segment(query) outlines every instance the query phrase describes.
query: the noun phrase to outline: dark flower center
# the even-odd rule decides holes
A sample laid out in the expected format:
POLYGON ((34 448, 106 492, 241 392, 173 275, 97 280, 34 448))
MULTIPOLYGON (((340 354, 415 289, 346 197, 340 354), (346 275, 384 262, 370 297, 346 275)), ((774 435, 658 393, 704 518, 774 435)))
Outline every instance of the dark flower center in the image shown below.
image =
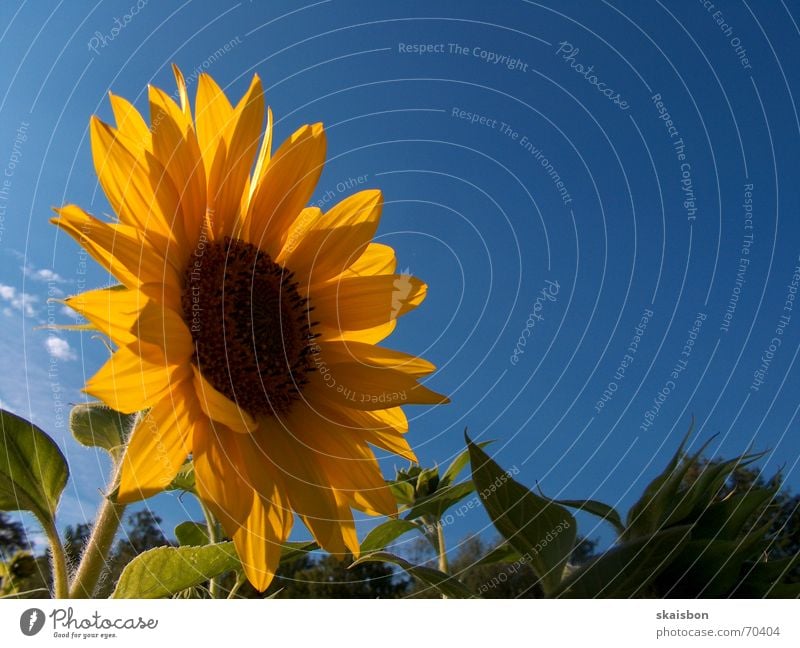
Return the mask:
POLYGON ((195 347, 194 361, 207 381, 251 415, 286 413, 307 381, 307 375, 313 368, 310 351, 314 341, 308 300, 300 295, 293 274, 272 261, 269 255, 250 244, 226 237, 224 241, 208 242, 201 238, 186 270, 182 295, 183 316, 190 329, 195 347))

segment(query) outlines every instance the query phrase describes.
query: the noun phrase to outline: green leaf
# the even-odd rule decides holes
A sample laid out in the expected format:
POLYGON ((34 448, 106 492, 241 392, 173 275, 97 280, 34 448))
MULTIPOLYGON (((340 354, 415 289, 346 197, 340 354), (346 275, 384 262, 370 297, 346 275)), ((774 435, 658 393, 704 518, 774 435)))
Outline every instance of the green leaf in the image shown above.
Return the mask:
POLYGON ((432 568, 414 565, 399 557, 387 552, 377 552, 362 557, 352 563, 352 566, 367 562, 388 562, 396 565, 424 584, 434 588, 441 594, 449 598, 476 598, 473 593, 454 577, 432 568))
POLYGON ((445 511, 475 491, 475 487, 472 481, 465 482, 437 490, 432 496, 423 499, 417 502, 403 517, 407 520, 411 520, 426 515, 431 515, 437 520, 441 519, 445 511))
POLYGON ((734 540, 750 530, 746 528, 758 511, 763 512, 776 493, 775 489, 754 488, 746 492, 733 494, 720 501, 708 506, 697 521, 693 536, 700 538, 734 540))
POLYGON ((627 539, 649 536, 661 527, 663 522, 675 506, 676 497, 686 473, 710 442, 711 438, 704 444, 696 455, 691 459, 684 457, 684 448, 694 428, 694 418, 690 426, 674 455, 663 472, 650 482, 642 496, 629 510, 627 518, 627 526, 623 537, 627 539))
POLYGON ((406 520, 398 519, 392 519, 374 528, 365 538, 361 544, 360 549, 362 554, 368 554, 382 550, 388 545, 396 539, 409 531, 418 530, 418 526, 415 524, 406 520))
MULTIPOLYGON (((716 497, 733 471, 738 467, 745 467, 765 454, 742 455, 724 462, 706 464, 696 479, 686 488, 681 488, 669 502, 663 517, 666 525, 685 524, 696 521, 698 517, 703 515, 716 497)), ((697 464, 700 454, 698 453, 684 460, 688 469, 697 464)))
POLYGON ((184 463, 176 476, 166 490, 180 490, 195 493, 195 478, 193 462, 190 459, 184 463))
POLYGON ((200 523, 189 521, 185 521, 176 526, 175 531, 175 535, 178 541, 181 546, 203 546, 209 544, 210 541, 206 525, 200 523))
POLYGON ((232 541, 199 547, 160 547, 144 552, 132 560, 123 571, 111 598, 141 598, 150 599, 166 597, 183 590, 199 585, 208 580, 227 572, 241 568, 232 541))
POLYGON ((513 563, 519 561, 521 557, 519 552, 507 543, 501 543, 489 552, 477 562, 474 566, 490 565, 500 563, 513 563))
POLYGON ((598 501, 592 500, 553 500, 555 503, 575 509, 585 511, 610 523, 619 534, 624 533, 625 527, 619 514, 613 507, 598 501))
MULTIPOLYGON (((123 571, 111 598, 162 598, 201 584, 210 579, 230 571, 238 571, 242 568, 232 541, 202 546, 160 547, 144 552, 132 560, 123 571)), ((280 563, 290 562, 303 553, 317 548, 316 543, 284 543, 280 563)))
POLYGON ((386 482, 389 488, 398 503, 405 506, 409 506, 413 504, 415 496, 414 486, 408 482, 403 480, 394 481, 386 482))
MULTIPOLYGON (((465 449, 458 455, 446 470, 442 476, 440 482, 443 486, 447 486, 454 482, 463 469, 466 467, 469 461, 469 450, 465 449)), ((477 444, 481 449, 487 446, 493 441, 485 441, 477 444)))
POLYGON ((31 423, 7 411, 0 410, 0 511, 26 510, 33 512, 43 525, 52 525, 60 497, 69 476, 68 466, 62 453, 54 441, 40 429, 31 423))
POLYGON ((123 414, 111 409, 103 404, 94 403, 82 403, 74 406, 70 414, 70 429, 75 439, 81 444, 87 447, 98 447, 107 451, 116 462, 120 459, 125 441, 132 426, 136 415, 123 414))
POLYGON ((496 528, 506 540, 534 570, 539 577, 545 594, 552 592, 560 583, 565 566, 575 546, 576 524, 574 517, 563 507, 551 501, 536 495, 514 480, 466 436, 470 455, 473 478, 480 497, 496 528))
POLYGON ((595 558, 570 574, 553 594, 553 597, 570 598, 627 598, 646 594, 648 587, 653 581, 678 555, 688 540, 690 533, 690 526, 672 528, 619 545, 595 558))

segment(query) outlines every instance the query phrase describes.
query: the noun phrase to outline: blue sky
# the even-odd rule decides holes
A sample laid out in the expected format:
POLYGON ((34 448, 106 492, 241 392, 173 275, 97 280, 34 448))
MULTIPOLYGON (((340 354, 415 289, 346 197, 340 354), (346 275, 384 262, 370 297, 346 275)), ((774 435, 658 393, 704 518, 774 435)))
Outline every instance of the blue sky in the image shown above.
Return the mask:
MULTIPOLYGON (((91 519, 108 466, 102 455, 75 445, 65 427, 68 404, 83 399, 78 389, 108 355, 103 343, 90 335, 36 330, 51 317, 67 323, 71 317, 45 299, 105 284, 108 278, 48 222, 51 206, 73 201, 99 215, 110 211, 93 173, 87 128, 91 113, 110 120, 109 89, 145 110, 147 83, 174 91, 170 63, 181 65, 194 94, 197 71, 210 72, 234 99, 242 95, 255 71, 262 76, 280 142, 302 123, 324 121, 328 130, 329 159, 314 200, 372 187, 383 189, 386 205, 378 238, 396 247, 400 265, 429 282, 426 304, 404 319, 389 344, 428 357, 440 367, 429 383, 454 401, 444 408, 410 408, 410 440, 424 464, 446 464, 462 449, 465 426, 474 438, 492 439, 496 460, 551 496, 603 499, 624 511, 675 450, 693 414, 697 420, 694 446, 715 436, 709 451, 726 457, 752 449, 769 451, 760 463, 770 474, 781 467, 790 486, 798 488, 800 306, 793 308, 800 264, 797 89, 800 6, 797 2, 522 2, 174 2, 4 2, 1 7, 0 124, 0 337, 2 406, 34 419, 63 446, 74 474, 60 510, 61 525, 91 519)), ((190 501, 165 494, 151 502, 168 527, 197 512, 190 501)), ((471 509, 448 529, 451 541, 489 528, 485 513, 471 509)), ((582 532, 595 537, 603 531, 582 517, 582 532)), ((403 462, 385 457, 386 475, 403 462)))

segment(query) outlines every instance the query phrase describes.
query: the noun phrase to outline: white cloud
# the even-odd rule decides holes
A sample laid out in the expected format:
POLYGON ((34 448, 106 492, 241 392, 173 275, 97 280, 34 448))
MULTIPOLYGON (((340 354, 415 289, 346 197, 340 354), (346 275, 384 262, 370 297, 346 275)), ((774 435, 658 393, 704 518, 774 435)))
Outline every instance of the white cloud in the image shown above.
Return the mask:
POLYGON ((45 340, 45 345, 50 356, 60 360, 77 360, 77 355, 66 340, 55 336, 50 336, 45 340))
MULTIPOLYGON (((10 307, 23 313, 29 317, 35 317, 38 311, 35 305, 41 301, 38 296, 19 291, 15 287, 3 284, 0 284, 0 298, 8 303, 10 307)), ((7 308, 4 313, 8 314, 7 308)))
POLYGON ((51 269, 46 268, 36 269, 34 265, 26 264, 22 266, 22 268, 24 275, 36 281, 47 283, 53 282, 61 284, 70 282, 51 269))

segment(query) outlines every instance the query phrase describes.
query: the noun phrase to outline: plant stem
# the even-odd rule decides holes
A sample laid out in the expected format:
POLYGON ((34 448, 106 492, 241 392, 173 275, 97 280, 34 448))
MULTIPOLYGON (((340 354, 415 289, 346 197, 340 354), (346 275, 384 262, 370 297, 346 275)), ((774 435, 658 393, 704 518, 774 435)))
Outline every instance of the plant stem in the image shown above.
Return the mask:
POLYGON ((441 521, 439 520, 436 524, 437 534, 438 564, 440 572, 448 573, 448 565, 443 528, 441 521))
MULTIPOLYGON (((107 558, 115 536, 120 524, 126 505, 117 503, 106 497, 101 505, 98 516, 87 544, 69 594, 71 598, 91 598, 94 592, 103 569, 106 565, 107 558)), ((113 492, 117 485, 119 477, 119 466, 115 466, 109 492, 113 492)))
MULTIPOLYGON (((207 527, 209 538, 209 544, 216 544, 219 540, 219 533, 218 524, 216 520, 209 509, 202 502, 199 498, 201 509, 204 515, 207 527)), ((218 577, 214 577, 210 579, 209 586, 209 594, 212 599, 221 598, 220 585, 218 577)))
POLYGON ((64 599, 69 597, 69 579, 65 553, 64 549, 54 523, 51 521, 43 527, 49 542, 51 555, 52 569, 54 581, 54 597, 60 599, 64 599))

